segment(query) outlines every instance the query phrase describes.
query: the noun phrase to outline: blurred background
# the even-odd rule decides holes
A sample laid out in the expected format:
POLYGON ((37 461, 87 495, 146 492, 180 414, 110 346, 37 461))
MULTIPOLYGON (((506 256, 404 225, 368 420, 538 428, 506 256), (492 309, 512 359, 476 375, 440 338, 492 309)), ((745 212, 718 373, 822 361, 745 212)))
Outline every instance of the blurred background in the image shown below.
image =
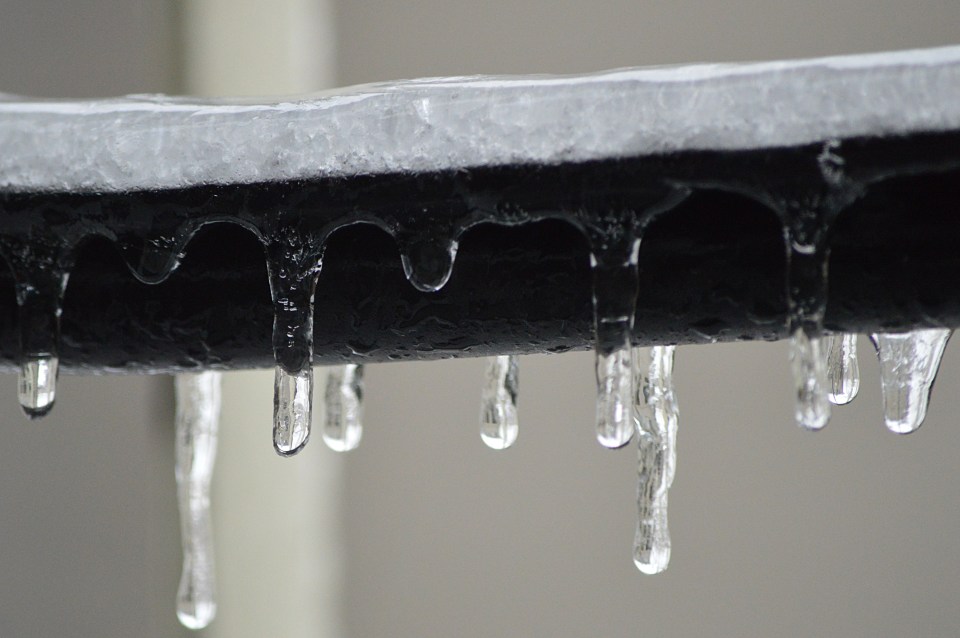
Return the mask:
MULTIPOLYGON (((427 636, 745 635, 943 636, 960 631, 957 475, 960 351, 949 345, 924 428, 904 438, 883 428, 877 366, 870 345, 861 338, 862 394, 852 405, 837 409, 827 430, 813 435, 794 426, 786 344, 729 344, 678 348, 676 380, 681 410, 678 474, 670 495, 673 560, 666 574, 643 577, 632 564, 636 452, 602 450, 593 439, 593 359, 586 353, 521 358, 521 435, 515 448, 497 453, 482 446, 477 430, 482 361, 371 365, 367 370, 365 437, 360 449, 339 457, 317 439, 298 458, 282 460, 270 448, 272 372, 226 374, 220 452, 214 490, 220 609, 206 636, 427 636)), ((954 0, 827 0, 787 3, 733 0, 708 6, 701 2, 530 0, 379 2, 371 0, 191 0, 0 0, 0 91, 41 96, 95 96, 151 92, 233 95, 291 94, 368 81, 479 73, 569 73, 664 63, 788 58, 960 43, 960 5, 954 0)), ((173 613, 180 558, 173 472, 173 392, 169 377, 62 377, 55 412, 36 424, 19 415, 13 376, 0 378, 0 636, 186 636, 173 613)))

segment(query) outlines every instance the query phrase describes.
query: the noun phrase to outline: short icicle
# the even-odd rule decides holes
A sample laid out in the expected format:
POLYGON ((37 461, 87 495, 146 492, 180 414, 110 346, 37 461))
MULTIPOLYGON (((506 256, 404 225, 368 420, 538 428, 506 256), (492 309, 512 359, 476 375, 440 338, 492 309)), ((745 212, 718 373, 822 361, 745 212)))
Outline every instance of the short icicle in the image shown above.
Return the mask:
POLYGON ((362 438, 363 381, 364 371, 363 365, 347 364, 329 368, 325 392, 325 410, 323 432, 324 441, 329 448, 339 453, 356 449, 362 438))
POLYGON ((822 341, 825 345, 827 361, 827 370, 829 385, 828 397, 831 403, 838 405, 844 405, 850 403, 857 395, 860 383, 860 376, 857 355, 857 335, 849 333, 826 335, 822 341))
POLYGON ((290 373, 278 364, 275 369, 274 396, 274 420, 273 439, 275 451, 282 456, 291 456, 300 452, 309 440, 312 415, 313 370, 309 367, 297 373, 290 373))
POLYGON ((671 552, 671 544, 668 526, 668 491, 675 476, 678 411, 672 378, 675 346, 657 346, 649 349, 634 348, 633 353, 633 371, 635 383, 633 407, 633 415, 638 435, 638 478, 637 495, 638 515, 633 554, 636 567, 645 574, 657 574, 668 568, 671 552))
POLYGON ((175 379, 176 401, 175 466, 183 555, 183 567, 177 595, 176 611, 181 624, 195 630, 208 626, 216 614, 214 561, 209 490, 216 453, 217 435, 221 401, 221 374, 217 372, 179 373, 175 379))
POLYGON ((591 254, 591 264, 593 271, 593 298, 596 339, 596 376, 597 386, 596 431, 599 444, 611 449, 621 448, 631 441, 634 431, 634 423, 631 415, 632 389, 631 341, 634 313, 638 289, 638 263, 639 239, 632 239, 624 249, 613 251, 605 255, 591 254))
POLYGON ((885 424, 893 433, 908 434, 918 429, 925 418, 930 395, 947 342, 952 333, 950 329, 935 328, 918 330, 905 333, 884 333, 870 335, 877 349, 880 365, 885 424))
POLYGON ((18 381, 18 400, 25 413, 32 419, 39 418, 46 415, 53 407, 56 391, 56 382, 58 374, 58 357, 50 355, 43 356, 32 356, 28 358, 21 364, 18 381))
POLYGON ((492 449, 501 450, 511 447, 517 439, 519 430, 517 407, 518 385, 518 357, 514 355, 502 355, 504 356, 489 357, 486 362, 485 381, 482 394, 480 418, 480 435, 483 442, 492 449))
POLYGON ((809 336, 803 328, 797 328, 792 335, 790 343, 790 357, 795 387, 795 417, 798 424, 807 430, 820 430, 829 422, 830 406, 828 399, 826 366, 820 348, 821 343, 819 338, 809 336))

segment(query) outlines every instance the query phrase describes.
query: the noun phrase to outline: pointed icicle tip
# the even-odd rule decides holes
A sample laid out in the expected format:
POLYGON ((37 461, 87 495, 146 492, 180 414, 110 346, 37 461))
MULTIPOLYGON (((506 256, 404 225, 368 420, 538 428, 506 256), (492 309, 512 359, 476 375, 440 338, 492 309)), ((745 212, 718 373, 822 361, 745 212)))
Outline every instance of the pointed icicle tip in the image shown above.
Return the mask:
POLYGON ((857 354, 857 334, 844 333, 825 336, 823 342, 825 346, 827 361, 827 370, 829 386, 828 398, 834 405, 844 405, 850 403, 858 394, 860 382, 860 375, 857 354))
POLYGON ((908 434, 918 430, 925 417, 931 392, 947 342, 952 333, 950 329, 935 328, 894 334, 875 334, 870 336, 876 347, 880 365, 885 424, 890 431, 900 434, 908 434))
POLYGON ((324 442, 333 451, 344 452, 356 449, 359 445, 362 437, 363 385, 364 366, 355 364, 332 367, 328 372, 325 394, 325 409, 323 435, 324 442))
POLYGON ((274 416, 273 436, 274 448, 278 454, 285 457, 294 455, 300 452, 309 440, 312 412, 313 369, 309 367, 295 374, 291 374, 278 365, 275 371, 274 416))
POLYGON ((514 355, 489 357, 486 362, 485 381, 482 394, 480 420, 480 435, 483 442, 491 449, 502 450, 511 447, 517 440, 519 429, 517 404, 518 390, 518 357, 514 355))
POLYGON ((56 392, 56 382, 58 374, 58 358, 53 356, 30 358, 21 365, 18 382, 18 396, 19 402, 25 414, 32 419, 38 419, 49 413, 53 406, 56 392))
POLYGON ((790 359, 794 381, 795 397, 795 419, 802 428, 813 431, 820 430, 828 423, 830 415, 830 406, 827 390, 828 385, 825 362, 821 354, 819 338, 809 336, 801 327, 794 331, 790 341, 790 359))

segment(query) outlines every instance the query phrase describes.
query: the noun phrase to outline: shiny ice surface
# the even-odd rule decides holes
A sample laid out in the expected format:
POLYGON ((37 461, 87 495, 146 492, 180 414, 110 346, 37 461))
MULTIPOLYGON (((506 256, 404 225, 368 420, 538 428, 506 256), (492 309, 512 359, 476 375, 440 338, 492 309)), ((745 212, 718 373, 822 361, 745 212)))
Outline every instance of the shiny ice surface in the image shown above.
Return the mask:
POLYGON ((489 357, 486 362, 485 377, 481 400, 480 427, 480 437, 489 448, 500 450, 511 447, 517 439, 519 430, 517 407, 518 385, 518 357, 514 355, 489 357))

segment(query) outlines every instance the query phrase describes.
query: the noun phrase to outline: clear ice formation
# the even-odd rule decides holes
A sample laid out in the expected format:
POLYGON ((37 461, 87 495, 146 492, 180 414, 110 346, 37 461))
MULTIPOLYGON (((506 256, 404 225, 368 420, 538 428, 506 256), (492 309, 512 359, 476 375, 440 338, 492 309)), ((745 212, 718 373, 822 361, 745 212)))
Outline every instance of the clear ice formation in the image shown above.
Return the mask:
POLYGON ((950 329, 935 328, 918 330, 905 333, 884 333, 870 335, 877 349, 880 365, 885 424, 893 433, 906 434, 913 432, 921 425, 925 417, 931 391, 947 341, 952 333, 950 329))
POLYGON ((122 192, 212 184, 281 181, 363 174, 426 172, 479 166, 576 162, 688 150, 728 150, 800 145, 827 139, 960 129, 960 46, 922 50, 747 64, 712 64, 620 70, 570 77, 478 77, 419 80, 354 87, 299 100, 260 104, 242 101, 212 101, 144 95, 98 101, 41 100, 6 97, 0 103, 0 189, 9 192, 122 192))
POLYGON ((511 447, 517 439, 519 430, 517 405, 518 389, 518 357, 512 354, 486 358, 485 379, 482 395, 480 417, 480 435, 483 442, 492 449, 501 450, 511 447))
POLYGON ((23 411, 31 418, 39 418, 45 415, 52 409, 55 398, 58 369, 58 358, 53 356, 30 358, 21 365, 18 382, 18 398, 23 411))
POLYGON ((633 355, 635 389, 633 405, 633 418, 636 424, 638 440, 638 480, 637 495, 638 515, 633 554, 635 564, 642 573, 658 574, 668 567, 671 551, 671 545, 668 526, 668 491, 674 479, 676 463, 676 442, 678 422, 678 409, 672 380, 675 346, 657 346, 649 349, 634 348, 633 355))
POLYGON ((827 370, 829 385, 828 398, 832 404, 843 405, 850 403, 857 395, 860 383, 860 375, 857 354, 857 335, 849 333, 825 335, 822 340, 826 350, 827 362, 827 370))
POLYGON ((612 449, 621 448, 630 442, 634 429, 630 413, 632 402, 632 385, 631 350, 628 345, 607 354, 596 352, 597 402, 597 439, 602 446, 612 449))
POLYGON ((830 413, 830 405, 827 392, 828 382, 825 362, 821 352, 821 339, 808 336, 804 329, 798 327, 792 335, 790 341, 790 358, 795 388, 795 417, 798 425, 809 430, 820 430, 829 422, 830 413))
POLYGON ((356 449, 362 439, 363 377, 364 369, 362 365, 347 364, 329 368, 325 392, 325 410, 323 432, 324 441, 329 448, 339 453, 356 449))
POLYGON ((300 452, 307 443, 310 436, 312 412, 313 371, 310 367, 293 375, 279 365, 275 367, 273 444, 276 451, 280 456, 291 456, 300 452))
POLYGON ((214 559, 209 490, 215 460, 221 401, 221 374, 217 372, 179 373, 175 379, 176 402, 175 451, 175 471, 180 519, 183 556, 183 566, 177 596, 176 611, 182 625, 194 630, 206 627, 216 615, 214 559))

